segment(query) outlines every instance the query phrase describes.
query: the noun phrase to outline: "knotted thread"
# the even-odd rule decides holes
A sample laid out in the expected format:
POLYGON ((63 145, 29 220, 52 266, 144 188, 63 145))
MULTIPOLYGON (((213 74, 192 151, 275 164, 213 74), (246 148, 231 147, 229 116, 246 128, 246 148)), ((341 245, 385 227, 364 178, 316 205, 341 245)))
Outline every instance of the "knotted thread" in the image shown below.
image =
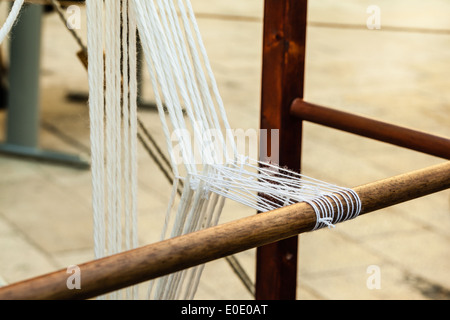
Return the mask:
MULTIPOLYGON (((135 74, 136 64, 135 44, 131 42, 137 26, 171 164, 174 182, 160 238, 166 239, 216 225, 219 221, 226 199, 230 199, 261 212, 272 210, 302 201, 309 203, 315 210, 317 218, 316 229, 328 226, 356 217, 359 213, 361 205, 357 194, 350 190, 299 174, 273 164, 254 161, 238 153, 236 144, 198 26, 190 0, 87 0, 89 32, 88 37, 92 153, 93 157, 94 221, 96 233, 97 254, 110 254, 122 249, 122 227, 130 228, 131 223, 122 224, 118 214, 126 207, 136 203, 126 197, 121 201, 123 191, 133 190, 133 200, 136 192, 135 150, 136 90, 135 74), (121 173, 125 172, 125 186, 131 183, 131 187, 122 187, 121 173), (179 199, 175 196, 182 183, 183 190, 179 199), (120 16, 120 10, 128 12, 126 16, 120 16), (201 138, 190 141, 192 136, 201 138), (130 173, 133 183, 127 177, 130 173), (124 26, 121 32, 120 23, 124 26)), ((148 297, 156 299, 192 299, 197 289, 204 266, 199 266, 151 281, 148 290, 148 297)), ((125 217, 135 214, 135 207, 125 217)))
MULTIPOLYGON (((93 198, 94 247, 96 259, 138 247, 137 212, 137 128, 136 25, 133 16, 134 10, 130 10, 129 0, 86 0, 88 31, 88 56, 90 128, 93 198)), ((138 291, 127 289, 126 297, 136 297, 138 291)), ((119 293, 112 293, 111 298, 120 298, 119 293)))

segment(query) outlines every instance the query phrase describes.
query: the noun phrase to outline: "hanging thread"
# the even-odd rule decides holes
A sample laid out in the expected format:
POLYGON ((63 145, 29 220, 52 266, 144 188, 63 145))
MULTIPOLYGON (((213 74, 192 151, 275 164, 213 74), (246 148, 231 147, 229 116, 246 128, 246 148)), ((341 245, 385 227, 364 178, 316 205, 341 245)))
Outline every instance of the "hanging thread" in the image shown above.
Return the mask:
MULTIPOLYGON (((136 28, 128 0, 108 0, 106 1, 86 1, 88 28, 88 47, 89 99, 91 130, 92 173, 94 230, 94 244, 96 259, 138 247, 137 212, 137 113, 136 40, 136 28)), ((137 290, 126 290, 126 297, 136 297, 137 290)), ((112 293, 111 298, 120 298, 122 293, 112 293)))
MULTIPOLYGON (((155 0, 87 0, 89 97, 91 134, 94 242, 95 257, 99 258, 138 247, 137 190, 137 52, 136 35, 138 30, 144 52, 170 158, 170 163, 174 177, 172 190, 160 240, 189 233, 216 225, 219 221, 226 198, 262 212, 301 202, 309 203, 316 213, 316 224, 314 230, 334 225, 357 217, 361 210, 361 201, 354 191, 311 178, 272 164, 252 160, 238 153, 218 88, 190 1, 176 0, 169 1, 155 0), (181 188, 181 196, 176 206, 176 196, 181 188), (198 138, 191 141, 191 134, 198 138)), ((194 299, 204 266, 198 266, 150 282, 147 296, 157 299, 194 299)), ((0 32, 0 43, 4 40, 14 24, 25 0, 16 0, 0 32)), ((137 287, 126 290, 126 298, 137 298, 137 287)), ((109 296, 116 299, 123 296, 117 292, 109 296)))
MULTIPOLYGON (((91 131, 93 162, 93 197, 96 255, 100 257, 137 246, 137 222, 136 218, 137 170, 136 141, 137 135, 136 84, 136 29, 139 34, 163 131, 173 177, 173 185, 160 237, 161 240, 178 236, 216 225, 219 220, 227 198, 259 211, 264 212, 303 201, 309 203, 316 213, 316 229, 333 226, 340 222, 355 218, 361 210, 361 204, 357 194, 350 190, 302 175, 276 165, 253 160, 239 154, 218 88, 190 1, 184 0, 163 1, 159 0, 87 0, 89 33, 88 37, 91 131)), ((198 266, 151 281, 148 288, 148 297, 155 299, 194 299, 204 266, 198 266)))
POLYGON ((2 43, 10 31, 17 19, 24 3, 24 0, 15 0, 15 1, 7 18, 5 22, 0 30, 0 44, 2 43))

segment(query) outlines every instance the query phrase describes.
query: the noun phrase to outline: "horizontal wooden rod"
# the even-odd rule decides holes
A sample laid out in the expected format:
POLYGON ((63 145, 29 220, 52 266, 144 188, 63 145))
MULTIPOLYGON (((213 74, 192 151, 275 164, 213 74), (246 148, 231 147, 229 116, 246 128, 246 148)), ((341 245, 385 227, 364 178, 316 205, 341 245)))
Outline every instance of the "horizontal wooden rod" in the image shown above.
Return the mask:
POLYGON ((309 103, 299 98, 294 100, 291 107, 291 114, 304 120, 336 129, 348 132, 387 143, 417 151, 449 160, 450 160, 450 139, 445 138, 379 121, 356 115, 309 103))
MULTIPOLYGON (((68 290, 66 283, 69 275, 65 269, 49 274, 0 288, 0 299, 6 300, 17 299, 89 299, 119 289, 123 288, 240 252, 291 237, 298 234, 311 231, 315 227, 316 217, 312 208, 307 203, 299 203, 269 212, 263 213, 146 246, 112 256, 79 265, 81 278, 81 290, 68 290)), ((363 203, 361 215, 450 188, 450 161, 442 164, 354 188, 363 203)))

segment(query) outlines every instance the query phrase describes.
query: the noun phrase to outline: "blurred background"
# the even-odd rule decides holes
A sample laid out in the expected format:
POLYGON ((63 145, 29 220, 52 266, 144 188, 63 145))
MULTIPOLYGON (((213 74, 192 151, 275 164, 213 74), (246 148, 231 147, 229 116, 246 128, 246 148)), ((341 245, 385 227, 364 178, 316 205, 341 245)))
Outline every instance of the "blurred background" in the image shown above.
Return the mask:
MULTIPOLYGON (((450 138, 450 19, 450 2, 442 0, 369 0, 310 0, 308 11, 308 20, 305 101, 311 102, 450 138), (380 9, 381 29, 369 29, 366 24, 370 16, 366 9, 375 5, 380 9)), ((450 299, 450 192, 444 191, 346 222, 331 230, 325 229, 300 236, 298 299, 450 299), (380 269, 381 287, 373 289, 368 285, 372 265, 380 269)), ((91 178, 89 169, 0 154, 0 280, 4 285, 91 260, 93 256, 91 195, 91 178)), ((233 128, 258 129, 261 86, 263 0, 192 0, 212 66, 233 128)), ((40 44, 37 148, 89 158, 89 123, 87 103, 87 72, 76 54, 81 49, 55 11, 49 7, 43 11, 40 44)), ((305 123, 303 139, 303 174, 343 186, 353 187, 440 163, 444 160, 312 124, 305 123)), ((157 241, 168 201, 171 187, 141 145, 139 151, 139 213, 140 245, 157 241)), ((207 263, 196 299, 253 299, 224 259, 207 263)), ((157 114, 152 108, 152 95, 145 67, 141 79, 141 105, 139 113, 149 131, 163 142, 157 114)), ((7 143, 8 107, 7 101, 10 42, 1 45, 2 62, 1 77, 0 142, 7 143)), ((238 219, 256 213, 228 201, 221 222, 238 219)), ((249 250, 236 256, 253 281, 255 272, 255 250, 249 250)), ((85 9, 81 2, 81 27, 77 32, 86 44, 85 9)), ((5 21, 10 1, 0 1, 0 21, 5 21)))

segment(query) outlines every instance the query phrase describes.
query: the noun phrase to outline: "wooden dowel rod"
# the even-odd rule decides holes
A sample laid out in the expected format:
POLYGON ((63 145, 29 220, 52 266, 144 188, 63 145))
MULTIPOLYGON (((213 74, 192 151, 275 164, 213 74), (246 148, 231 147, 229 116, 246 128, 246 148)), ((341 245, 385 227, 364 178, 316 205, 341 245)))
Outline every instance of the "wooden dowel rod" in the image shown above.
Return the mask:
POLYGON ((398 146, 421 152, 431 155, 450 160, 450 139, 445 138, 398 126, 379 121, 356 115, 320 106, 306 102, 301 99, 295 99, 291 107, 291 114, 307 121, 359 135, 398 146))
MULTIPOLYGON (((300 203, 260 214, 150 245, 144 247, 80 265, 81 275, 81 290, 69 290, 65 284, 70 275, 66 269, 0 288, 0 299, 85 299, 90 298, 191 267, 233 254, 288 238, 301 233, 311 231, 316 221, 315 213, 307 203, 300 203)), ((450 188, 450 161, 443 164, 394 177, 359 187, 354 189, 359 195, 363 205, 361 215, 380 209, 450 188)))

